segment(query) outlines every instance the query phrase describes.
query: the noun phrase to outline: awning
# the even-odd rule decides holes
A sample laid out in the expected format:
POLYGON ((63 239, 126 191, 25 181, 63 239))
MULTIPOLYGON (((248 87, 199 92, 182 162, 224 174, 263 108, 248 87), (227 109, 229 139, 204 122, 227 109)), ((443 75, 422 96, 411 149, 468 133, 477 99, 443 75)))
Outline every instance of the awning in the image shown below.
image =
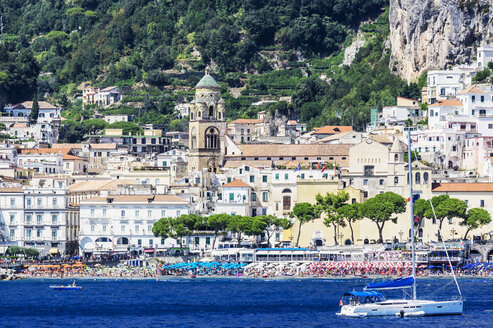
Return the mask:
POLYGON ((386 281, 370 283, 366 285, 365 289, 394 289, 411 287, 412 286, 414 282, 414 278, 412 277, 405 277, 397 279, 388 281, 386 281))
POLYGON ((49 254, 58 254, 59 252, 60 251, 56 248, 51 248, 49 252, 49 254))
POLYGON ((381 293, 373 291, 350 291, 352 292, 347 292, 343 295, 346 296, 365 297, 375 297, 373 296, 382 297, 384 296, 381 293))
POLYGON ((147 253, 154 253, 155 250, 151 248, 152 249, 144 249, 144 252, 147 253))

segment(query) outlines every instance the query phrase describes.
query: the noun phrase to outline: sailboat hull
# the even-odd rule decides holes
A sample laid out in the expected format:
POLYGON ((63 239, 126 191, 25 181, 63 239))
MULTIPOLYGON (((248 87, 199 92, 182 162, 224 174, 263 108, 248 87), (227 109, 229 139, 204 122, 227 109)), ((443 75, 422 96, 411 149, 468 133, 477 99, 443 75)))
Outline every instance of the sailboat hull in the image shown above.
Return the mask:
POLYGON ((417 300, 389 300, 382 302, 352 305, 342 305, 340 313, 336 314, 340 316, 353 317, 386 316, 422 316, 445 315, 461 315, 463 311, 463 301, 439 301, 417 300))

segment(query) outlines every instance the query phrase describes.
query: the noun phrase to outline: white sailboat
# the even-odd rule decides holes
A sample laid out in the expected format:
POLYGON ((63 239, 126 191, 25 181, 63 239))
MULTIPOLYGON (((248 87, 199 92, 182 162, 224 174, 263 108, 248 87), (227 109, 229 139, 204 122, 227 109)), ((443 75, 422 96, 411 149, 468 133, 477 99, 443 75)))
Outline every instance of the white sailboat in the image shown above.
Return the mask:
MULTIPOLYGON (((343 298, 340 303, 341 309, 336 315, 350 317, 385 316, 420 316, 443 315, 461 315, 463 311, 463 302, 461 292, 458 284, 447 251, 446 253, 455 283, 457 287, 459 296, 456 299, 444 301, 424 300, 418 299, 416 293, 416 272, 413 209, 413 195, 412 178, 411 153, 411 133, 408 129, 408 158, 409 168, 411 221, 412 249, 412 276, 397 279, 389 281, 371 283, 367 284, 363 291, 353 291, 345 293, 343 298), (404 289, 412 287, 412 294, 410 299, 405 298, 388 300, 377 290, 398 289, 404 289)), ((433 206, 430 201, 433 211, 434 212, 433 206)))

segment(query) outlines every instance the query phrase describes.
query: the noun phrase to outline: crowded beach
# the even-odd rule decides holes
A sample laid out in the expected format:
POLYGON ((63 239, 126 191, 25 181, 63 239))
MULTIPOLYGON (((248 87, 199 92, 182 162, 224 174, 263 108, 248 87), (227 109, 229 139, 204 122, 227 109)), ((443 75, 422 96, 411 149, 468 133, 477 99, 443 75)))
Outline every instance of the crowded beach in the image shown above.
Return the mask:
MULTIPOLYGON (((151 263, 143 261, 141 266, 134 266, 123 262, 115 266, 109 266, 101 264, 87 265, 82 262, 78 262, 71 264, 38 264, 26 265, 18 271, 18 275, 23 278, 92 278, 139 279, 167 277, 233 277, 256 278, 280 278, 284 277, 309 278, 327 278, 332 277, 341 278, 392 277, 411 275, 411 263, 391 261, 383 262, 313 262, 309 263, 285 262, 269 263, 207 262, 184 262, 172 264, 165 264, 155 261, 151 263)), ((493 277, 493 263, 481 263, 469 263, 459 268, 453 267, 457 276, 474 277, 493 277)), ((417 277, 435 277, 451 275, 450 267, 446 265, 439 266, 422 264, 417 267, 417 277)))

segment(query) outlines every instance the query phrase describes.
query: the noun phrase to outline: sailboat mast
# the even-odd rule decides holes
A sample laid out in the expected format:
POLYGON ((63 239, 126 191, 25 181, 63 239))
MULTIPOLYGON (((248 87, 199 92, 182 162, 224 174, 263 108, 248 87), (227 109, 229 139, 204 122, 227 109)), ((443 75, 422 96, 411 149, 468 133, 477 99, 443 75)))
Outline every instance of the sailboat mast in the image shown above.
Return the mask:
POLYGON ((412 262, 413 292, 413 296, 414 301, 416 298, 416 274, 415 251, 415 239, 414 222, 413 199, 413 187, 412 162, 411 139, 411 130, 412 129, 408 128, 408 158, 409 174, 410 196, 410 202, 411 224, 411 228, 412 250, 412 262))

